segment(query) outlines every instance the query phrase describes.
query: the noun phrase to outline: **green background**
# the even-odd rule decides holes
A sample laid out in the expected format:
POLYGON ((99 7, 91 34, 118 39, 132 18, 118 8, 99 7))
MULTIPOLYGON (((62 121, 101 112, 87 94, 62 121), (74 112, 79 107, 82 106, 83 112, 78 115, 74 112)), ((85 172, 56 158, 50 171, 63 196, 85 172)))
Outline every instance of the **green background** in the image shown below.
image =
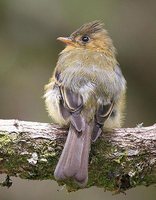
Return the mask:
MULTIPOLYGON (((98 0, 94 1, 88 0, 80 0, 78 1, 68 0, 0 0, 0 119, 10 119, 14 118, 22 120, 28 120, 44 122, 50 122, 44 106, 44 102, 42 98, 44 85, 48 82, 57 61, 58 53, 65 47, 55 39, 59 36, 67 36, 82 24, 93 20, 100 19, 105 23, 105 27, 108 31, 113 40, 118 52, 118 60, 128 84, 127 101, 127 115, 125 123, 125 127, 133 127, 143 122, 145 126, 152 125, 155 121, 156 83, 155 85, 156 74, 156 1, 136 0, 138 1, 124 0, 98 0)), ((35 199, 43 199, 47 200, 52 199, 95 199, 100 200, 105 199, 109 200, 120 199, 137 200, 141 199, 156 200, 156 190, 154 186, 150 187, 139 187, 129 190, 126 196, 122 194, 114 196, 109 192, 94 187, 69 194, 58 186, 56 182, 52 181, 30 181, 13 178, 13 185, 10 189, 0 188, 0 199, 4 200, 35 199)), ((0 175, 0 181, 5 177, 0 175)))

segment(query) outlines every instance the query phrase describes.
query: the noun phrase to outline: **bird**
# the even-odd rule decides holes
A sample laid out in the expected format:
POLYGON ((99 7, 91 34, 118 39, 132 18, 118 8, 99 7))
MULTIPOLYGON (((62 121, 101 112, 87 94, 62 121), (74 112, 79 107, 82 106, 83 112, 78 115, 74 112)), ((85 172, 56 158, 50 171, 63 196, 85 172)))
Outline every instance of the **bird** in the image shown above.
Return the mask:
POLYGON ((102 133, 107 130, 111 130, 122 126, 125 116, 126 88, 126 81, 123 75, 116 57, 116 50, 110 37, 101 20, 96 20, 91 22, 86 23, 79 28, 67 37, 58 37, 57 39, 65 44, 65 48, 61 51, 55 68, 52 77, 47 85, 45 85, 45 94, 44 92, 45 103, 47 111, 54 122, 62 127, 66 127, 69 129, 66 141, 61 155, 54 172, 54 176, 56 180, 62 180, 71 179, 77 183, 81 187, 86 187, 88 180, 88 169, 89 155, 91 148, 91 143, 96 141, 102 133))

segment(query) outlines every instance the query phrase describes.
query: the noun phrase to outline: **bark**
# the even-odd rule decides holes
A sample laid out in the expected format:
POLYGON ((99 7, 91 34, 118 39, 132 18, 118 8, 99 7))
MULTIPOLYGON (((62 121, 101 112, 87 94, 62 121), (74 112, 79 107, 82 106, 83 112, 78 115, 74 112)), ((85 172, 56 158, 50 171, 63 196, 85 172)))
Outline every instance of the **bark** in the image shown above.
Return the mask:
MULTIPOLYGON (((110 132, 104 132, 96 142, 92 144, 90 155, 89 170, 89 180, 86 187, 96 186, 104 188, 110 191, 124 191, 138 185, 151 185, 156 183, 156 124, 152 126, 146 127, 139 126, 134 128, 124 128, 116 129, 110 132)), ((67 130, 53 124, 12 120, 0 120, 0 174, 4 173, 10 176, 17 176, 26 179, 36 179, 40 180, 47 179, 54 179, 53 172, 62 150, 67 134, 67 130)), ((70 180, 63 182, 59 182, 59 184, 66 184, 68 191, 71 191, 79 189, 77 185, 70 180)))

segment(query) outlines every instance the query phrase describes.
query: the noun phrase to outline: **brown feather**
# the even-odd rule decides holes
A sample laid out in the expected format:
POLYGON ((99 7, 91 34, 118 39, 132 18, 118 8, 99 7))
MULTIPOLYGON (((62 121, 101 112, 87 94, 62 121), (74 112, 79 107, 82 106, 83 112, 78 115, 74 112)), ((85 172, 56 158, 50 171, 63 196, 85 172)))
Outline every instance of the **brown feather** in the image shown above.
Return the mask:
POLYGON ((87 182, 88 178, 88 163, 90 146, 91 128, 92 127, 86 124, 84 132, 81 133, 83 134, 77 134, 77 130, 72 126, 70 126, 68 136, 62 153, 58 163, 55 170, 54 175, 57 180, 60 180, 68 178, 72 178, 81 186, 85 186, 87 182))
POLYGON ((83 25, 71 34, 71 37, 75 37, 79 35, 87 34, 90 35, 90 34, 99 32, 103 30, 103 23, 101 21, 97 20, 96 21, 90 22, 83 25))

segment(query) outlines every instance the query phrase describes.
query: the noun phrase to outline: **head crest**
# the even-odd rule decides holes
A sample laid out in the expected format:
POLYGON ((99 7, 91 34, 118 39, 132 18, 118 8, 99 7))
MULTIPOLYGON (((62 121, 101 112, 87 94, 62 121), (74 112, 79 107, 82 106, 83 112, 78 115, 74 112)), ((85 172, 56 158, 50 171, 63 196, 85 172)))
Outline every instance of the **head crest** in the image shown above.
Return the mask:
POLYGON ((103 23, 100 21, 96 21, 98 20, 91 22, 90 22, 83 25, 78 29, 71 34, 72 37, 76 37, 78 35, 88 34, 88 35, 90 34, 99 32, 103 30, 103 23))

